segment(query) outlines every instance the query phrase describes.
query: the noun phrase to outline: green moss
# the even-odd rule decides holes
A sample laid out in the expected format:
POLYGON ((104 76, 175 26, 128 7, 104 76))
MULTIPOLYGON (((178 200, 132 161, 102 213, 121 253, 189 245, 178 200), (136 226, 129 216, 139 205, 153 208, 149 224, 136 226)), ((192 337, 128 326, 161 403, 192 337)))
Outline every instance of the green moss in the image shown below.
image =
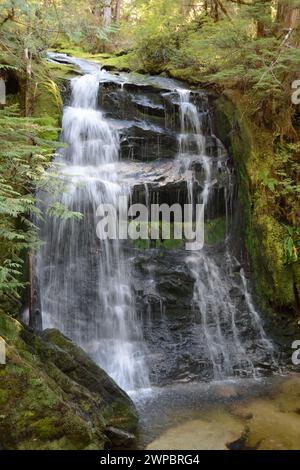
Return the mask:
POLYGON ((195 84, 201 84, 201 79, 199 75, 199 71, 192 67, 181 68, 177 69, 172 67, 169 65, 165 68, 165 72, 166 72, 168 76, 175 79, 184 81, 188 83, 195 84))
POLYGON ((214 219, 210 220, 205 223, 205 243, 209 245, 213 245, 222 241, 224 241, 226 234, 226 221, 224 217, 214 219))
POLYGON ((16 320, 12 318, 9 318, 0 312, 0 334, 1 336, 6 342, 11 341, 17 340, 19 336, 20 331, 22 327, 20 323, 16 320))
POLYGON ((105 69, 110 70, 115 70, 127 72, 133 71, 137 71, 139 68, 139 66, 136 61, 136 57, 134 53, 129 53, 127 54, 118 56, 110 55, 112 56, 106 58, 102 56, 103 57, 99 57, 99 62, 102 64, 105 69))
POLYGON ((52 79, 55 80, 56 83, 60 83, 79 74, 78 69, 70 64, 66 64, 50 62, 47 61, 46 64, 52 79))
POLYGON ((244 234, 250 258, 256 286, 257 293, 264 308, 270 308, 274 311, 286 309, 288 311, 297 308, 297 301, 295 292, 299 292, 299 262, 287 266, 284 251, 285 230, 280 221, 280 217, 274 191, 270 190, 273 176, 276 171, 276 163, 273 131, 257 127, 251 113, 251 102, 238 94, 231 93, 229 98, 223 97, 216 100, 216 120, 219 134, 229 149, 237 165, 244 222, 244 234))
POLYGON ((0 313, 0 333, 6 342, 6 365, 0 366, 0 445, 7 449, 84 449, 88 448, 103 449, 106 439, 104 431, 109 422, 120 423, 123 429, 132 431, 136 426, 137 419, 131 402, 87 356, 69 340, 57 331, 50 330, 47 340, 34 335, 11 317, 0 313), (99 386, 95 388, 96 376, 99 386), (104 387, 109 387, 109 391, 104 387))
POLYGON ((43 81, 37 83, 35 92, 33 114, 34 117, 40 118, 40 123, 49 129, 47 129, 41 133, 40 137, 47 140, 53 141, 57 141, 63 104, 60 92, 65 91, 67 79, 76 76, 78 73, 77 68, 70 65, 52 63, 44 60, 42 65, 36 65, 36 67, 41 68, 43 67, 46 71, 47 78, 43 81))

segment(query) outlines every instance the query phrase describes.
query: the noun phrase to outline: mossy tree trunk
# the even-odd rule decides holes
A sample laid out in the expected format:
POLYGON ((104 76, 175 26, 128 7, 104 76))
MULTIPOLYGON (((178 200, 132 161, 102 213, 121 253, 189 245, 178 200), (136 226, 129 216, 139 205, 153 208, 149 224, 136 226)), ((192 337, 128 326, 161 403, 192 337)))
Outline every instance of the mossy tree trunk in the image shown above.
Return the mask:
POLYGON ((292 31, 291 39, 293 46, 300 47, 300 6, 295 6, 294 0, 279 0, 278 4, 276 20, 278 34, 281 35, 287 34, 289 30, 293 30, 292 31))

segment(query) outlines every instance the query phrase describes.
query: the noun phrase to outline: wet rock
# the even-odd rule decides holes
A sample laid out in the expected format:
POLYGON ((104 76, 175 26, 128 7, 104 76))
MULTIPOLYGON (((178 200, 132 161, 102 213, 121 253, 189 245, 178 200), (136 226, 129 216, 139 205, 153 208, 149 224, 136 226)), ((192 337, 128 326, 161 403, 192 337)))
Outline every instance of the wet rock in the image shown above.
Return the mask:
POLYGON ((144 115, 148 117, 153 116, 159 117, 161 118, 165 118, 165 109, 161 101, 157 99, 158 94, 154 94, 145 96, 141 95, 134 95, 131 97, 132 103, 134 103, 137 109, 144 115))
POLYGON ((260 450, 298 450, 300 439, 300 418, 299 414, 295 413, 295 405, 299 402, 300 390, 300 380, 299 375, 294 375, 273 389, 271 397, 264 399, 255 399, 247 403, 243 403, 232 410, 232 413, 237 416, 252 416, 247 421, 247 426, 248 430, 245 445, 248 448, 254 448, 260 450))
POLYGON ((155 84, 138 83, 138 81, 135 83, 125 83, 124 86, 125 90, 128 91, 136 93, 155 93, 153 94, 162 93, 167 93, 169 89, 161 87, 159 83, 155 84))
POLYGON ((244 424, 239 420, 229 415, 226 411, 220 410, 209 414, 203 419, 189 421, 178 426, 171 428, 147 446, 147 450, 157 450, 159 449, 170 450, 228 450, 228 443, 238 441, 244 435, 244 424))
POLYGON ((117 428, 110 426, 105 429, 105 433, 108 438, 110 442, 110 445, 115 448, 128 448, 135 444, 136 440, 136 439, 135 435, 117 428))
POLYGON ((174 159, 176 157, 178 150, 178 142, 175 134, 168 133, 161 128, 154 128, 143 126, 133 125, 133 126, 122 131, 121 136, 122 139, 121 144, 121 159, 130 159, 144 161, 148 161, 155 160, 159 158, 170 158, 174 159))
POLYGON ((256 448, 251 448, 247 446, 248 430, 248 429, 245 431, 244 431, 241 437, 235 441, 230 443, 227 443, 226 446, 229 450, 256 450, 256 448))
POLYGON ((233 386, 225 385, 224 386, 218 387, 216 390, 216 392, 217 396, 225 398, 232 398, 237 396, 237 392, 233 386))
POLYGON ((165 108, 161 97, 157 90, 154 92, 152 88, 144 87, 141 88, 140 93, 136 93, 131 92, 130 84, 124 84, 113 82, 107 82, 100 85, 98 97, 98 102, 101 109, 106 112, 106 116, 117 119, 137 121, 139 120, 143 121, 147 120, 164 128, 165 122, 165 108))

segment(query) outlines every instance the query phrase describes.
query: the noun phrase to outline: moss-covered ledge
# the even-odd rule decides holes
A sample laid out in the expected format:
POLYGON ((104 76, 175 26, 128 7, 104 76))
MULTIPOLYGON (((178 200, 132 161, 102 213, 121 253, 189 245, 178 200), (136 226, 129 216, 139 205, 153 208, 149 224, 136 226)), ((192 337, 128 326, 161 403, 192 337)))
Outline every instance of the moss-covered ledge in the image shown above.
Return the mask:
POLYGON ((54 130, 43 134, 42 137, 48 140, 58 140, 59 136, 63 102, 62 97, 67 93, 69 80, 79 74, 75 66, 55 63, 48 61, 45 57, 41 64, 36 64, 36 67, 43 70, 44 75, 47 75, 44 80, 40 80, 36 83, 33 101, 33 116, 39 118, 40 123, 48 127, 53 127, 54 130))
POLYGON ((284 249, 285 230, 277 215, 278 213, 272 192, 267 186, 266 180, 271 177, 275 169, 275 161, 274 154, 275 150, 274 137, 272 131, 262 127, 258 127, 250 113, 252 108, 250 103, 243 97, 237 93, 228 93, 214 100, 216 131, 228 147, 238 169, 240 189, 240 195, 242 200, 245 223, 245 234, 246 246, 249 254, 255 287, 262 307, 275 316, 286 316, 294 319, 295 324, 299 313, 300 281, 300 261, 289 264, 286 263, 284 249))
POLYGON ((57 330, 46 330, 39 336, 34 335, 31 330, 9 316, 0 312, 0 341, 5 342, 6 350, 6 365, 0 365, 0 448, 24 450, 52 450, 102 449, 108 446, 120 446, 120 436, 128 442, 133 441, 137 422, 137 416, 132 401, 113 381, 105 372, 101 369, 79 348, 57 330))

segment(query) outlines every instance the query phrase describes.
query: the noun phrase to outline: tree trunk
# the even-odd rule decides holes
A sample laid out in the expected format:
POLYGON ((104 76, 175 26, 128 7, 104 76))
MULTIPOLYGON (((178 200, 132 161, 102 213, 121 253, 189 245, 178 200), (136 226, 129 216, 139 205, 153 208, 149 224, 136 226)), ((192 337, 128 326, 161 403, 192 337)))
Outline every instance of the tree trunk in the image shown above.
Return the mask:
MULTIPOLYGON (((42 330, 42 319, 40 301, 38 282, 37 278, 33 273, 34 269, 33 264, 33 256, 32 252, 28 252, 28 279, 29 283, 28 288, 28 296, 29 318, 29 324, 34 330, 42 330)), ((31 54, 26 46, 24 47, 23 54, 25 74, 24 89, 24 96, 25 116, 29 118, 32 114, 33 108, 32 81, 32 71, 31 54)), ((29 143, 33 143, 30 140, 29 138, 29 143)))
POLYGON ((293 6, 293 2, 290 0, 280 0, 278 3, 276 22, 283 28, 294 28, 299 26, 300 14, 300 7, 293 6))
POLYGON ((39 280, 37 275, 35 269, 34 257, 32 253, 30 253, 28 262, 29 272, 29 326, 35 330, 40 332, 43 328, 42 323, 42 311, 41 304, 40 289, 39 280))
POLYGON ((23 55, 25 66, 25 115, 26 117, 30 117, 32 113, 32 96, 31 89, 32 85, 31 82, 32 76, 32 72, 31 55, 27 47, 25 47, 23 53, 23 55))
POLYGON ((211 0, 210 12, 211 16, 214 20, 216 23, 219 19, 219 16, 218 1, 216 0, 211 0))
POLYGON ((185 16, 189 14, 191 7, 192 0, 181 0, 181 11, 183 16, 185 16))
POLYGON ((114 15, 114 20, 115 22, 119 22, 121 14, 121 2, 122 4, 121 0, 116 0, 115 4, 114 15))
POLYGON ((300 47, 300 7, 295 7, 292 0, 279 0, 278 4, 276 20, 277 25, 276 27, 276 31, 279 36, 286 34, 289 29, 293 30, 291 37, 290 43, 297 47, 300 47))
POLYGON ((103 15, 103 25, 104 27, 108 27, 111 25, 112 19, 112 9, 111 0, 104 0, 103 15))

